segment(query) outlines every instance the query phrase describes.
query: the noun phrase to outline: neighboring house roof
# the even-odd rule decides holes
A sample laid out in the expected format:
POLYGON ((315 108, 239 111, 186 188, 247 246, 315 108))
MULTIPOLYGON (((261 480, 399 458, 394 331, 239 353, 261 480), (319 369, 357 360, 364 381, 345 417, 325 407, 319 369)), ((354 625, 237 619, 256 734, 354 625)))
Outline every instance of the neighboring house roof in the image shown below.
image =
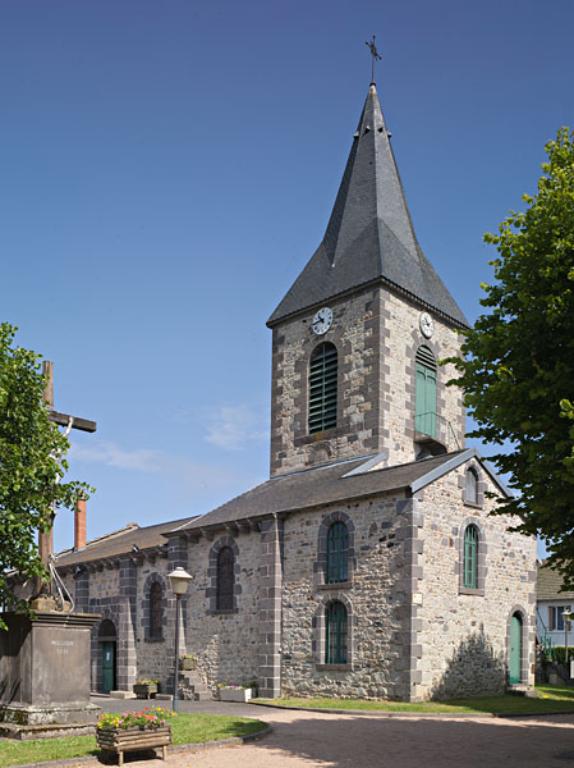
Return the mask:
POLYGON ((149 526, 141 527, 135 523, 131 523, 124 528, 89 542, 80 550, 69 549, 56 554, 56 567, 66 567, 101 559, 116 557, 121 555, 166 545, 167 541, 163 534, 177 526, 192 521, 193 516, 149 526))
POLYGON ((371 84, 334 206, 324 237, 315 253, 269 319, 268 325, 272 326, 284 318, 373 282, 383 282, 398 289, 461 326, 468 326, 467 320, 456 302, 420 248, 414 230, 375 86, 371 84))
POLYGON ((341 502, 382 493, 406 489, 412 494, 472 458, 480 459, 475 449, 467 449, 396 466, 379 468, 384 459, 383 455, 377 455, 337 461, 329 464, 276 476, 206 514, 181 525, 169 533, 176 533, 182 530, 190 530, 268 515, 294 512, 327 504, 341 502))
POLYGON ((560 591, 563 581, 561 574, 557 571, 553 569, 545 562, 538 565, 537 580, 537 600, 569 600, 574 599, 574 591, 560 591))

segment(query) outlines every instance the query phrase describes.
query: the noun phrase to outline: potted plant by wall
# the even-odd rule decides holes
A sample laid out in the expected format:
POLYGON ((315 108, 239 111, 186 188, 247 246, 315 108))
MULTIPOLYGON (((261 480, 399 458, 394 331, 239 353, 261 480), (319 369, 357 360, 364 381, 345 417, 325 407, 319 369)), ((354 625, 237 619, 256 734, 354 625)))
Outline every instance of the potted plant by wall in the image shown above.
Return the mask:
POLYGON ((133 691, 138 699, 147 699, 159 692, 159 681, 154 679, 139 679, 133 686, 133 691))
POLYGON ((196 671, 198 663, 198 657, 192 654, 184 654, 180 659, 180 669, 183 671, 196 671))
POLYGON ((217 684, 218 693, 221 701, 246 703, 252 698, 256 697, 256 681, 252 681, 244 684, 229 683, 223 682, 217 684))
POLYGON ((124 765, 124 752, 155 749, 162 748, 162 758, 166 760, 166 748, 172 743, 171 729, 167 721, 174 714, 159 707, 152 709, 145 709, 141 711, 121 714, 113 713, 106 713, 101 715, 97 724, 96 737, 98 748, 103 751, 115 753, 119 756, 119 766, 124 765))

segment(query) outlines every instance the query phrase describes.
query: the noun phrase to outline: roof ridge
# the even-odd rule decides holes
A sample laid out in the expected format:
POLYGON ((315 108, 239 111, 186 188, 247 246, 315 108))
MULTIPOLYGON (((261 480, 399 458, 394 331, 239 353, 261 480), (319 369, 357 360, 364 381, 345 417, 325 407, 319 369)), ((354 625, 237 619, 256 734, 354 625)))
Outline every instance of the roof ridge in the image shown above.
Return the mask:
MULTIPOLYGON (((129 523, 122 528, 92 539, 88 541, 81 551, 84 552, 89 547, 96 544, 125 535, 141 527, 136 523, 129 523)), ((72 552, 77 551, 72 547, 56 553, 56 558, 72 552)))

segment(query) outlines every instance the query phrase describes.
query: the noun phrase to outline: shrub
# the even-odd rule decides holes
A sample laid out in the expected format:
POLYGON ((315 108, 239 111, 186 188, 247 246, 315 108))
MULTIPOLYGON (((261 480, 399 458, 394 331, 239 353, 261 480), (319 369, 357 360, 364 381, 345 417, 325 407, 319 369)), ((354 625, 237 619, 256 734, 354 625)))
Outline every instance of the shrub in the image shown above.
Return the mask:
MULTIPOLYGON (((565 647, 561 646, 554 646, 549 649, 547 654, 550 660, 550 661, 563 665, 566 663, 566 651, 565 647)), ((568 647, 568 660, 574 659, 574 648, 568 647)))

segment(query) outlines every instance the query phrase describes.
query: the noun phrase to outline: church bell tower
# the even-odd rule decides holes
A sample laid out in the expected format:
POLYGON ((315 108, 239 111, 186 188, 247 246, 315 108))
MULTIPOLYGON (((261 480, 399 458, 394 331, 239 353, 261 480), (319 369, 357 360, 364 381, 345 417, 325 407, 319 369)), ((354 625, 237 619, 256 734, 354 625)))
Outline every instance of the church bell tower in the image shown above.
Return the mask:
POLYGON ((267 322, 273 333, 272 378, 271 474, 278 474, 347 458, 376 455, 381 466, 395 465, 464 447, 465 417, 460 390, 445 387, 455 370, 438 364, 439 359, 460 353, 460 330, 468 326, 464 315, 418 245, 375 84, 371 83, 352 143, 350 154, 323 240, 267 322))

